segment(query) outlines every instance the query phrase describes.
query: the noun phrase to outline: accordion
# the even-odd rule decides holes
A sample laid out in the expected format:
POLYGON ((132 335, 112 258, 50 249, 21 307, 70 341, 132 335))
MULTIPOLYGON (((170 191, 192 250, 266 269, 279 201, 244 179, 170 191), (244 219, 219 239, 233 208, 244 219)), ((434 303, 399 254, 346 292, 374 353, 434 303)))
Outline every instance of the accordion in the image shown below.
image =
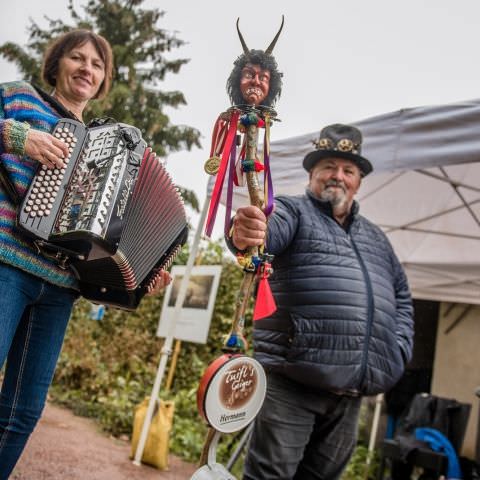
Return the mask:
POLYGON ((55 259, 60 266, 72 269, 79 280, 81 294, 89 300, 130 310, 135 309, 144 295, 153 287, 160 269, 168 268, 187 238, 188 232, 186 216, 182 198, 159 159, 146 144, 137 128, 121 123, 106 123, 88 127, 74 120, 60 119, 52 134, 66 143, 69 149, 69 156, 64 161, 64 168, 49 169, 44 164, 40 166, 20 206, 17 224, 32 238, 39 252, 48 257, 55 259))

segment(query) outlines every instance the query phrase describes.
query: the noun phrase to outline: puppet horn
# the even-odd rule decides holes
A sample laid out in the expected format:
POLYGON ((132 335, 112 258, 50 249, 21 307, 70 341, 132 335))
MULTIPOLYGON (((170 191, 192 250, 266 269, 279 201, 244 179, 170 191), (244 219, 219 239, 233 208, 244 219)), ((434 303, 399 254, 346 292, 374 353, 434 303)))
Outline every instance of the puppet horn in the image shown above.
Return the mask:
POLYGON ((284 15, 282 15, 282 21, 279 30, 274 38, 271 43, 265 51, 265 52, 267 55, 271 55, 279 36, 282 30, 284 23, 284 15))
POLYGON ((241 33, 239 27, 239 18, 238 16, 236 24, 237 30, 240 39, 241 45, 242 43, 243 50, 245 54, 249 53, 249 50, 241 33))

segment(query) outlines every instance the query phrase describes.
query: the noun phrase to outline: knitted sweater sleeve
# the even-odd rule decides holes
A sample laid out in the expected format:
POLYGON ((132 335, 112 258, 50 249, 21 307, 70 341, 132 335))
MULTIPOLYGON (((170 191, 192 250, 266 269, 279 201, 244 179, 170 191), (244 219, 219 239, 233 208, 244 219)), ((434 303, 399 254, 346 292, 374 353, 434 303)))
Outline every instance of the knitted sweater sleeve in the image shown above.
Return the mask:
POLYGON ((24 154, 26 138, 27 138, 27 133, 30 127, 27 122, 21 122, 10 118, 6 118, 4 107, 5 93, 3 86, 0 84, 0 154, 7 153, 20 155, 24 154))

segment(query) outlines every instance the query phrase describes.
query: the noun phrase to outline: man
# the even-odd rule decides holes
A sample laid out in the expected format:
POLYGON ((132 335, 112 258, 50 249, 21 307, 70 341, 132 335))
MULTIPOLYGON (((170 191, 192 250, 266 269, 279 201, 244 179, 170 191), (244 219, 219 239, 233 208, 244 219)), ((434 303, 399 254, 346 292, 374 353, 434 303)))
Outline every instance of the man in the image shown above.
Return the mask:
POLYGON ((361 132, 354 127, 335 124, 322 129, 316 149, 305 156, 302 164, 309 173, 309 183, 305 196, 277 197, 275 210, 267 224, 264 212, 253 206, 239 208, 234 218, 232 236, 229 240, 238 251, 265 243, 268 252, 275 255, 270 283, 278 308, 273 316, 254 322, 254 347, 256 357, 266 370, 268 387, 265 402, 256 420, 244 471, 244 480, 294 479, 299 480, 319 479, 330 480, 339 479, 355 447, 358 415, 362 396, 386 391, 397 382, 411 356, 413 331, 412 304, 405 274, 384 233, 358 213, 359 207, 354 199, 363 177, 372 171, 372 164, 361 155, 361 132))

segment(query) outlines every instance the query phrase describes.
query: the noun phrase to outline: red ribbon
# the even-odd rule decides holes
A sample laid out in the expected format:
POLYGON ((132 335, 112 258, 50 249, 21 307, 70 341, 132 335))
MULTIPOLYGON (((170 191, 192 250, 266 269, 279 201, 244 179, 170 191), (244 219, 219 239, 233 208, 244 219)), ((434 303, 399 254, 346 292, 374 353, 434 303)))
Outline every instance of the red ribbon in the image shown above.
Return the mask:
POLYGON ((239 116, 239 111, 234 111, 231 117, 228 132, 225 141, 222 153, 221 162, 212 194, 207 219, 205 232, 209 238, 212 232, 221 195, 225 176, 232 146, 235 138, 239 116))
MULTIPOLYGON (((222 121, 221 117, 218 117, 215 123, 214 128, 212 134, 211 146, 210 153, 210 157, 212 157, 216 151, 218 141, 217 136, 218 138, 218 132, 219 132, 222 121)), ((223 125, 222 125, 222 131, 223 129, 223 125)))

